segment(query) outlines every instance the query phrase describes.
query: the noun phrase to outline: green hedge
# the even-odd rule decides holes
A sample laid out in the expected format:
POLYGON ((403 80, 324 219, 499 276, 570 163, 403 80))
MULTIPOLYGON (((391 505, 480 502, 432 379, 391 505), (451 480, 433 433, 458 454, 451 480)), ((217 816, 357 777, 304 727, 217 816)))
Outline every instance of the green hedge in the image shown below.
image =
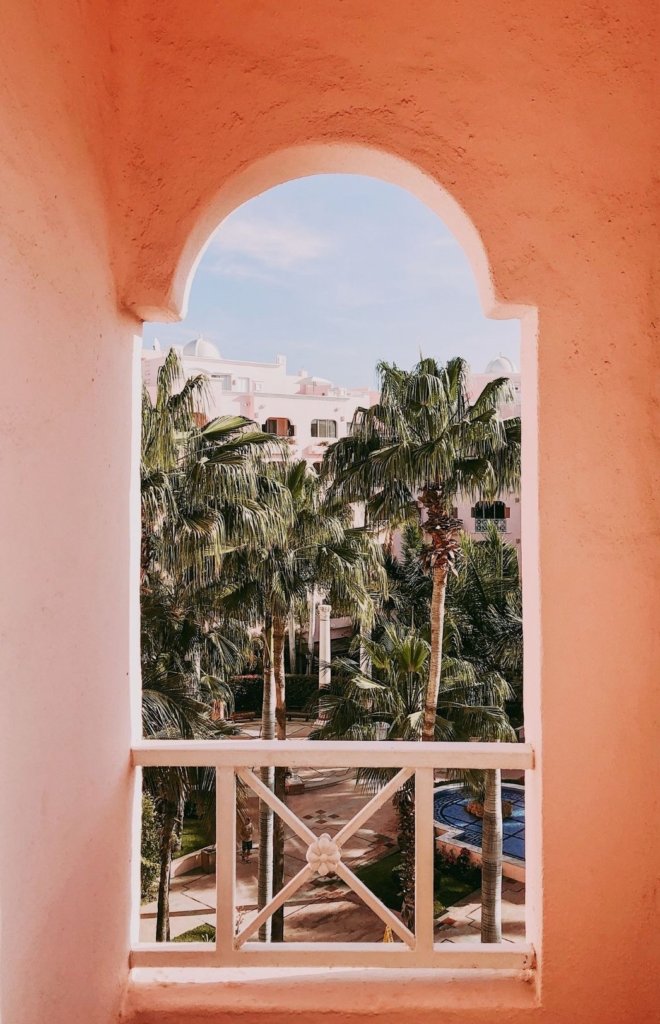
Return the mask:
MULTIPOLYGON (((262 710, 263 690, 263 678, 258 675, 234 677, 229 683, 234 694, 235 710, 238 714, 253 712, 260 716, 262 710)), ((318 680, 316 676, 312 676, 300 674, 286 674, 286 698, 287 710, 296 711, 303 711, 313 706, 318 692, 318 680)))
POLYGON ((153 799, 148 793, 144 792, 142 798, 141 849, 141 899, 143 903, 154 898, 156 894, 160 868, 160 829, 153 799))

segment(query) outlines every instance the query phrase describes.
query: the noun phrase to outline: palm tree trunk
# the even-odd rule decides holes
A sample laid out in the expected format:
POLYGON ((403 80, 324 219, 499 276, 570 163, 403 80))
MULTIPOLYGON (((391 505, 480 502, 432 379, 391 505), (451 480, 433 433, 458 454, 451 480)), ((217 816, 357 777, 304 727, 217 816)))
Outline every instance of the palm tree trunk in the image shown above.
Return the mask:
MULTIPOLYGON (((273 811, 264 801, 259 802, 259 840, 257 909, 261 909, 272 899, 273 871, 273 811)), ((273 739, 275 730, 275 691, 273 665, 273 640, 272 617, 267 615, 263 633, 263 690, 261 739, 273 739)), ((261 782, 270 789, 274 789, 274 768, 265 767, 260 769, 261 782)), ((271 931, 271 918, 261 926, 258 933, 260 941, 270 941, 271 931)))
MULTIPOLYGON (((273 620, 273 660, 275 691, 275 704, 276 736, 278 740, 286 740, 286 701, 284 656, 286 621, 278 617, 273 620)), ((283 823, 279 815, 274 815, 273 867, 273 876, 272 891, 275 896, 284 884, 284 838, 283 823)), ((282 907, 272 916, 272 942, 284 942, 284 908, 282 907)), ((274 769, 274 783, 275 795, 284 802, 286 798, 286 767, 279 766, 274 769)))
POLYGON ((441 679, 445 605, 448 573, 459 547, 458 534, 462 522, 455 518, 446 504, 447 500, 442 486, 438 484, 426 484, 420 495, 420 501, 426 512, 426 518, 422 525, 431 540, 431 560, 433 585, 430 617, 431 637, 431 650, 421 738, 425 741, 433 741, 441 679))
POLYGON ((414 929, 415 913, 415 815, 414 780, 408 780, 395 795, 395 803, 398 819, 398 840, 401 856, 402 918, 407 927, 414 929))
POLYGON ((433 585, 430 616, 431 636, 431 648, 429 666, 429 674, 425 699, 422 733, 422 741, 434 741, 437 706, 440 689, 446 589, 447 585, 448 567, 446 561, 440 557, 433 567, 432 574, 433 585))
POLYGON ((160 868, 157 903, 156 942, 170 942, 170 926, 169 903, 172 854, 177 832, 177 824, 182 814, 182 801, 164 799, 161 804, 160 809, 161 826, 160 831, 160 868))
POLYGON ((363 675, 369 678, 372 676, 372 663, 368 652, 363 642, 363 638, 371 639, 371 631, 361 626, 360 629, 360 641, 359 660, 360 670, 363 675))
POLYGON ((484 811, 482 825, 482 899, 481 922, 481 942, 486 943, 501 942, 502 937, 501 922, 502 856, 503 829, 502 820, 501 769, 489 769, 484 772, 485 782, 484 811))

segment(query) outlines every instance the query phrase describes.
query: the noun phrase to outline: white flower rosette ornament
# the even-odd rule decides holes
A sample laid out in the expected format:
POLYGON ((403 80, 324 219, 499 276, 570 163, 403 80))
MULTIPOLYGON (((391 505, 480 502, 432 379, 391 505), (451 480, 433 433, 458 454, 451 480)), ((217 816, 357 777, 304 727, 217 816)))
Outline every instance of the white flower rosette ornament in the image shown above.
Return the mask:
POLYGON ((318 876, 326 876, 335 872, 341 858, 341 851, 334 839, 325 832, 311 843, 306 852, 306 859, 309 866, 318 876))

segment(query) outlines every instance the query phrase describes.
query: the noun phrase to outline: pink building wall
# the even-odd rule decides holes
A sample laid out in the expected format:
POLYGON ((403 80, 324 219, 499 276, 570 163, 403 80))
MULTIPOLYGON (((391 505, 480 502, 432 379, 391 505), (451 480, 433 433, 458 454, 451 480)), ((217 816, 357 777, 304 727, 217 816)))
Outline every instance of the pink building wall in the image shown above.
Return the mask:
POLYGON ((138 509, 131 495, 133 411, 134 336, 140 325, 118 307, 110 259, 110 217, 104 161, 105 137, 111 115, 109 21, 98 3, 20 3, 5 7, 0 74, 0 244, 2 372, 0 378, 2 429, 0 528, 3 585, 0 606, 3 700, 0 715, 1 826, 0 861, 0 1018, 3 1024, 82 1022, 100 1024, 116 1019, 126 975, 131 790, 126 749, 130 742, 130 528, 138 509))
POLYGON ((649 539, 657 520, 654 432, 657 370, 651 273, 656 257, 650 140, 657 113, 654 92, 657 40, 646 2, 558 5, 491 0, 465 5, 336 3, 263 5, 201 1, 193 16, 184 1, 7 0, 0 93, 3 320, 3 569, 3 823, 0 944, 3 1024, 111 1024, 128 977, 131 679, 136 690, 134 638, 138 512, 131 447, 140 370, 132 343, 141 319, 179 315, 191 267, 211 229, 240 201, 291 176, 327 170, 372 172, 410 188, 446 217, 474 262, 487 312, 525 315, 522 365, 526 473, 522 524, 527 625, 527 732, 540 764, 530 781, 527 879, 531 936, 539 952, 538 986, 516 980, 419 978, 320 977, 190 989, 134 978, 126 1018, 138 1022, 222 1020, 309 1020, 402 1022, 590 1024, 650 1023, 656 1015, 657 908, 653 903, 657 856, 657 682, 655 562, 649 539), (633 827, 608 838, 609 817, 638 809, 633 827), (626 894, 613 901, 612 880, 624 877, 626 894))
MULTIPOLYGON (((513 400, 501 407, 502 418, 521 417, 522 411, 522 387, 521 374, 510 360, 497 358, 488 362, 483 372, 472 372, 470 376, 470 398, 473 402, 482 391, 486 384, 500 377, 505 377, 509 380, 513 400)), ((521 497, 519 492, 511 492, 497 496, 504 503, 507 513, 502 523, 501 519, 497 526, 502 529, 505 540, 516 548, 520 558, 522 531, 521 497)), ((484 536, 477 529, 477 519, 472 513, 475 508, 475 500, 460 499, 458 503, 457 514, 462 521, 464 530, 477 539, 484 536)))

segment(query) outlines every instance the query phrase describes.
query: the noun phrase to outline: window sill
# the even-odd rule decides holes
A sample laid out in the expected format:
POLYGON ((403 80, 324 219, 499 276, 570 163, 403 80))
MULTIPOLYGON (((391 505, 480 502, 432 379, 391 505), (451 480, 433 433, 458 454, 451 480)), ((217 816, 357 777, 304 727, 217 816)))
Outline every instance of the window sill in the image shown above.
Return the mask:
POLYGON ((121 1020, 125 1024, 194 1024, 217 1020, 265 1020, 270 1024, 280 1024, 299 1014, 310 1021, 340 1017, 343 1024, 378 1015, 379 1024, 409 1020, 415 1024, 437 1024, 439 1010, 457 1013, 468 1012, 474 1024, 482 1019, 477 1011, 484 1010, 483 1021, 492 1024, 500 1020, 509 1024, 522 1018, 539 1005, 535 971, 471 970, 427 970, 360 968, 208 968, 133 968, 130 973, 121 1020))

